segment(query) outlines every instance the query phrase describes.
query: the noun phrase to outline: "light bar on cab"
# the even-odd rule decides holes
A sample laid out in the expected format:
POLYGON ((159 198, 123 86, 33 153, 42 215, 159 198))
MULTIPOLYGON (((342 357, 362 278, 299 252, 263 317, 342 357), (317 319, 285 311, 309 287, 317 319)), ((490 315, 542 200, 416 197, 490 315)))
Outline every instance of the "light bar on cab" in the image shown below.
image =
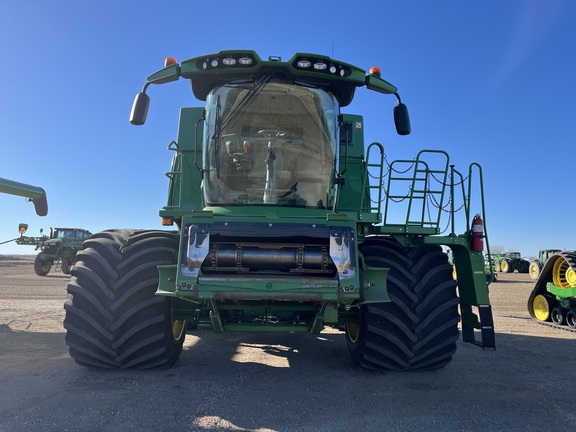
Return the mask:
POLYGON ((346 77, 351 74, 351 70, 344 65, 327 58, 322 58, 307 56, 297 56, 292 65, 295 69, 316 72, 324 73, 335 76, 346 77))
POLYGON ((198 69, 203 70, 225 69, 231 67, 251 67, 256 63, 256 59, 251 54, 243 53, 236 53, 234 54, 227 54, 223 56, 208 57, 198 61, 196 65, 198 69))

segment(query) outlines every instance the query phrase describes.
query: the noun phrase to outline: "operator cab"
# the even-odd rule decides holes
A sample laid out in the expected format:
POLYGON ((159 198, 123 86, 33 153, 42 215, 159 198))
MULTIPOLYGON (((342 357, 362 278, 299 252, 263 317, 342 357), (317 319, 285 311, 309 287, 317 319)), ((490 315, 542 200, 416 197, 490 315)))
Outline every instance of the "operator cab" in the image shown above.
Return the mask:
POLYGON ((203 155, 204 182, 203 187, 206 205, 264 205, 330 208, 334 200, 333 188, 336 157, 338 101, 331 93, 313 86, 297 84, 287 79, 272 78, 268 76, 265 80, 247 83, 230 83, 216 88, 209 93, 206 103, 206 122, 203 155))

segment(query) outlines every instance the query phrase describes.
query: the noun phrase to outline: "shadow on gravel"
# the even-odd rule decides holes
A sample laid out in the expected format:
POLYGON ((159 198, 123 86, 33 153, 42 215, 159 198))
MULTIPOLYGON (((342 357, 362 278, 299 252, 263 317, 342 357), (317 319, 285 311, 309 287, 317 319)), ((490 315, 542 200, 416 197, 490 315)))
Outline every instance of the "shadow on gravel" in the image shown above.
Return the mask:
POLYGON ((59 279, 70 279, 70 275, 60 274, 49 274, 45 276, 39 276, 40 278, 59 279))
POLYGON ((254 431, 337 431, 428 430, 432 423, 439 430, 535 430, 534 425, 541 425, 543 402, 546 406, 547 429, 552 430, 571 430, 576 419, 571 410, 566 410, 566 385, 576 381, 576 370, 570 366, 576 357, 576 345, 573 340, 508 334, 496 334, 497 351, 485 350, 460 342, 454 360, 445 368, 437 371, 403 373, 370 371, 357 368, 350 362, 343 334, 230 333, 216 334, 206 331, 189 332, 190 339, 177 364, 171 369, 148 371, 114 371, 85 369, 64 356, 63 334, 13 332, 3 324, 0 328, 1 361, 0 388, 15 389, 0 396, 0 415, 7 430, 26 430, 25 425, 42 425, 42 430, 62 430, 83 425, 89 430, 105 430, 254 431), (19 372, 24 365, 32 367, 32 376, 19 372))
POLYGON ((498 279, 497 281, 491 283, 490 286, 491 287, 507 284, 526 284, 527 282, 528 281, 522 280, 517 280, 505 279, 507 280, 502 279, 498 279))

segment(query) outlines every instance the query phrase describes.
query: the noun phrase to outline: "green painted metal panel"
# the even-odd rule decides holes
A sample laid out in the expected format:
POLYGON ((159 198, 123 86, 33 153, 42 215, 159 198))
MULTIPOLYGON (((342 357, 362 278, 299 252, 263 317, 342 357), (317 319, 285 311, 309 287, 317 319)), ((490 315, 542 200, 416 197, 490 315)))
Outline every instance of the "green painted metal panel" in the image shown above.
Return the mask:
POLYGON ((564 288, 556 286, 552 283, 547 283, 546 286, 547 291, 553 294, 559 298, 567 298, 576 297, 576 287, 564 288))
POLYGON ((364 265, 363 296, 359 303, 363 304, 372 303, 389 302, 390 300, 387 291, 387 279, 389 268, 377 268, 364 265))

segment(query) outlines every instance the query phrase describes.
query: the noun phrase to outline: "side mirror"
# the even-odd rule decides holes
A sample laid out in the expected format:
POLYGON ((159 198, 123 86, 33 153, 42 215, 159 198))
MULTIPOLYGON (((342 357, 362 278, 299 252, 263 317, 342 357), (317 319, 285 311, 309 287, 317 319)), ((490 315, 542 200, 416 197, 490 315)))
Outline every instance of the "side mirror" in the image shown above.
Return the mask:
POLYGON ((150 100, 149 96, 145 92, 140 92, 135 97, 130 116, 130 123, 134 125, 142 125, 145 123, 147 116, 150 100))
POLYGON ((409 135, 411 132, 411 128, 408 110, 405 104, 399 102, 394 108, 393 112, 394 116, 394 120, 397 133, 400 135, 409 135))

